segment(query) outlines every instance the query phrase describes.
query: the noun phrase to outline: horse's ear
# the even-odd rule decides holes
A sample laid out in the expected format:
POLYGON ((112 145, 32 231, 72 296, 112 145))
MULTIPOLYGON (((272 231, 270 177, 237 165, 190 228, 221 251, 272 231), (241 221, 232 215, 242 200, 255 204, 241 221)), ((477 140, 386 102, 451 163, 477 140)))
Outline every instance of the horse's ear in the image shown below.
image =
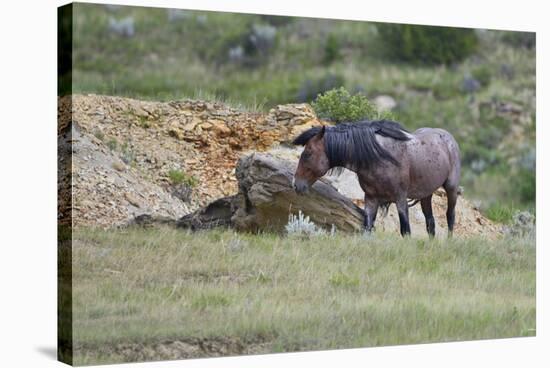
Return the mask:
POLYGON ((325 126, 323 125, 318 133, 317 132, 316 138, 320 139, 323 138, 323 137, 325 133, 325 126))

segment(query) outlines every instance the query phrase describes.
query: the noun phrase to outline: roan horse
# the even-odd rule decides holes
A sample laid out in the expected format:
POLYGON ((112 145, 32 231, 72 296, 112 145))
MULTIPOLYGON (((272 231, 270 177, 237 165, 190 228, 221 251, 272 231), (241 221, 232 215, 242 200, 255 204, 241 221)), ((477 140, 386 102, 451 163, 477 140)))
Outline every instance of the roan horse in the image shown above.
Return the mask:
POLYGON ((314 127, 300 134, 292 143, 304 146, 294 178, 294 187, 297 193, 304 193, 318 179, 324 175, 331 169, 346 168, 353 171, 357 174, 360 185, 364 192, 365 212, 364 226, 366 231, 371 232, 380 206, 387 208, 392 203, 396 204, 400 222, 400 231, 403 236, 410 234, 408 211, 409 206, 408 199, 419 201, 426 220, 426 229, 431 238, 435 235, 435 221, 433 216, 431 202, 433 192, 442 185, 447 194, 448 204, 446 215, 449 233, 451 237, 455 220, 455 209, 458 193, 461 167, 459 146, 452 135, 445 130, 434 128, 422 128, 410 133, 396 122, 383 120, 341 124, 331 127, 314 127))

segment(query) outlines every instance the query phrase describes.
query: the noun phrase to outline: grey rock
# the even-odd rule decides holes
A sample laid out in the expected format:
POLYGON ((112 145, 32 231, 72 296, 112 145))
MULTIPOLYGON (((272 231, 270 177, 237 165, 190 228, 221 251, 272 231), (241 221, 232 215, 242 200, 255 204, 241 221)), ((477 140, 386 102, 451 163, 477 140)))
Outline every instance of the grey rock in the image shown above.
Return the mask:
POLYGON ((374 98, 374 102, 378 109, 378 110, 383 111, 389 111, 394 109, 397 105, 397 104, 394 98, 388 95, 380 95, 374 98))
POLYGON ((190 18, 191 14, 187 11, 182 9, 167 9, 167 15, 168 19, 170 22, 182 20, 189 18, 190 18))
POLYGON ((109 20, 109 30, 114 33, 126 37, 130 37, 134 36, 135 32, 134 23, 134 17, 128 17, 118 20, 111 17, 109 20))
POLYGON ((226 197, 221 198, 212 202, 206 206, 192 213, 182 217, 176 221, 176 227, 183 228, 194 230, 198 230, 209 229, 217 227, 230 227, 232 223, 231 219, 236 210, 237 196, 226 197))
POLYGON ((326 176, 327 181, 332 185, 342 194, 348 198, 353 199, 364 200, 364 192, 360 186, 358 181, 357 174, 347 169, 342 169, 341 173, 333 175, 326 176))
POLYGON ((462 87, 465 92, 469 93, 473 93, 479 90, 481 86, 480 82, 476 79, 470 76, 465 76, 463 80, 463 84, 462 87))
POLYGON ((180 184, 173 187, 172 194, 177 198, 178 198, 184 202, 189 202, 193 191, 192 187, 184 183, 180 184))
POLYGON ((308 216, 317 225, 328 230, 334 225, 338 230, 348 232, 358 231, 362 229, 363 211, 349 199, 340 194, 337 190, 324 179, 317 181, 308 193, 300 196, 292 189, 292 181, 297 162, 281 159, 269 154, 259 153, 254 153, 243 157, 237 162, 236 175, 239 185, 239 193, 235 196, 220 199, 197 211, 178 220, 178 226, 193 229, 201 229, 219 226, 230 226, 243 231, 270 231, 283 232, 291 213, 295 214, 301 211, 308 216))
POLYGON ((233 62, 237 62, 235 63, 242 62, 244 59, 244 50, 242 46, 239 45, 237 46, 229 49, 228 54, 229 59, 233 62))

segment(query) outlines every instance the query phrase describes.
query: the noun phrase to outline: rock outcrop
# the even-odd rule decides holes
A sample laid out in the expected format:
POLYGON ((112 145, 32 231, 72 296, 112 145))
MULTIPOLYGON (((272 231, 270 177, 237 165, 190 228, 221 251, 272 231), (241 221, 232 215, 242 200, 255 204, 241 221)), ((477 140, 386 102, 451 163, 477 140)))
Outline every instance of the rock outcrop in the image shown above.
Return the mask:
POLYGON ((208 229, 219 226, 232 227, 241 231, 269 231, 282 232, 288 222, 289 214, 295 214, 301 211, 309 215, 316 224, 329 230, 333 225, 339 230, 349 232, 362 230, 363 211, 349 199, 342 195, 331 185, 323 179, 316 182, 307 194, 298 195, 292 187, 292 183, 296 162, 267 153, 255 153, 241 157, 236 167, 236 175, 238 180, 239 190, 238 195, 222 198, 217 200, 191 214, 184 216, 176 222, 176 226, 195 230, 200 229, 208 229))
MULTIPOLYGON (((219 198, 237 193, 237 181, 235 175, 235 165, 240 156, 249 151, 264 151, 290 140, 298 133, 314 125, 323 124, 316 117, 310 106, 306 104, 283 105, 272 109, 267 114, 243 111, 218 103, 190 100, 167 102, 141 101, 127 98, 92 95, 76 95, 60 98, 58 131, 60 135, 73 125, 78 127, 80 138, 72 142, 73 149, 72 170, 76 179, 72 188, 78 203, 72 218, 74 225, 99 226, 116 226, 124 224, 133 217, 148 212, 161 216, 183 216, 219 198), (195 179, 192 191, 183 196, 172 185, 169 176, 171 170, 180 171, 195 179), (135 182, 152 187, 148 189, 129 190, 131 199, 124 198, 126 187, 114 188, 110 174, 125 176, 131 174, 135 182), (95 156, 101 157, 102 167, 96 165, 95 156), (139 197, 153 195, 157 200, 139 197), (135 208, 130 205, 132 201, 138 204, 135 208), (167 197, 172 204, 167 204, 167 197)), ((65 220, 71 222, 69 211, 63 210, 65 220)))
POLYGON ((362 210, 350 200, 342 195, 332 186, 324 180, 320 180, 315 183, 307 194, 298 195, 292 187, 292 182, 297 163, 281 159, 269 154, 256 153, 241 158, 237 164, 236 173, 239 185, 237 208, 232 218, 232 222, 235 228, 241 230, 256 231, 261 230, 282 231, 287 223, 289 214, 301 211, 309 216, 318 225, 328 229, 333 225, 340 230, 351 232, 361 230, 362 226, 363 216, 362 210))
POLYGON ((78 124, 74 123, 71 128, 72 148, 73 157, 72 162, 73 167, 78 169, 73 171, 72 183, 73 187, 72 205, 73 215, 77 223, 87 223, 96 226, 107 227, 126 223, 129 219, 143 214, 173 218, 177 218, 191 211, 189 205, 174 197, 166 186, 156 184, 148 180, 143 180, 139 170, 126 163, 92 135, 82 134, 78 124))

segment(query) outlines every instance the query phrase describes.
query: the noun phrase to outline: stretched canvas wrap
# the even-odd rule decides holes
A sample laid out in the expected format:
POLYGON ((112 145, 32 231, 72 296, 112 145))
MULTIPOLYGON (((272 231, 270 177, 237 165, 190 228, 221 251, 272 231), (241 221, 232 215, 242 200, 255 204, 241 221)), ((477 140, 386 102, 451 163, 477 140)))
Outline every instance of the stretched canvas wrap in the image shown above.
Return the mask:
POLYGON ((535 33, 172 9, 74 3, 58 8, 58 224, 58 357, 63 363, 83 365, 306 351, 531 336, 536 336, 535 279, 535 62, 535 33))

